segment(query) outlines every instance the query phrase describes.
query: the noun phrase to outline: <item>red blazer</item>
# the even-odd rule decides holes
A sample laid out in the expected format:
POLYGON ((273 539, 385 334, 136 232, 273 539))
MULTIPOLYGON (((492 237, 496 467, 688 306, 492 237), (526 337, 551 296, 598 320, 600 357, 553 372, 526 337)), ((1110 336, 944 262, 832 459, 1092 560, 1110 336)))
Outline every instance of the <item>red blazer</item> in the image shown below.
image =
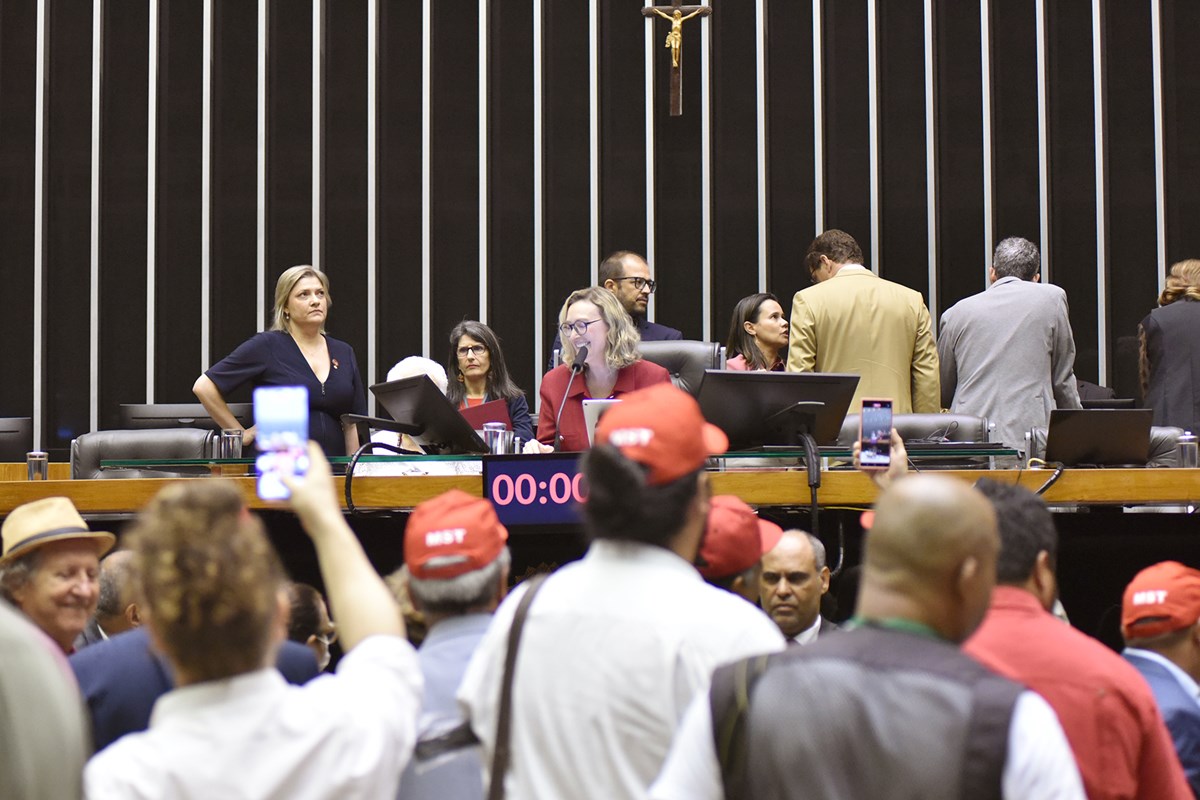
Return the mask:
MULTIPOLYGON (((571 377, 570 367, 561 364, 543 376, 540 391, 540 405, 537 438, 541 443, 552 445, 558 432, 555 427, 555 418, 571 377)), ((560 423, 563 440, 561 449, 565 451, 583 451, 589 447, 582 403, 583 399, 593 399, 587 394, 586 381, 583 374, 578 374, 570 384, 570 388, 562 414, 560 423)), ((640 360, 619 370, 616 383, 611 397, 616 398, 633 391, 670 380, 669 373, 661 366, 644 360, 640 360)))

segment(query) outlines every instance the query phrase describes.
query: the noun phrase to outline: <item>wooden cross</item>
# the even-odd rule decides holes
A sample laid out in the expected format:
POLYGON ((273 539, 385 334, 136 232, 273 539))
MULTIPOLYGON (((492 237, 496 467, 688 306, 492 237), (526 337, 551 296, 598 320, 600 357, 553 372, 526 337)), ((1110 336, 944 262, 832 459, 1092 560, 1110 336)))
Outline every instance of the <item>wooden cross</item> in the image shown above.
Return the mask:
POLYGON ((682 116, 682 23, 693 17, 711 15, 711 7, 702 5, 682 5, 680 0, 671 0, 671 6, 646 6, 641 10, 645 17, 658 16, 671 22, 671 29, 665 40, 665 47, 671 50, 670 109, 670 116, 682 116))

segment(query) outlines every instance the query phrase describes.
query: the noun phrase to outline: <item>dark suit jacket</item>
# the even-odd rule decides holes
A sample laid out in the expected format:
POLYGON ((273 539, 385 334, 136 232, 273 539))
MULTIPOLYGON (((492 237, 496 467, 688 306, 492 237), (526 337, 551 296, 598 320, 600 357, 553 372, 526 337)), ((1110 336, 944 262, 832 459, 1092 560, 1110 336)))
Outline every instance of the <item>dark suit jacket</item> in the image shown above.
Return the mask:
MULTIPOLYGON (((88 647, 72 655, 69 659, 91 715, 94 745, 97 752, 125 734, 147 729, 155 700, 175 687, 169 664, 158 652, 152 649, 148 633, 144 627, 139 627, 88 647)), ((315 656, 311 648, 287 640, 280 648, 277 657, 277 667, 287 680, 294 684, 303 684, 318 674, 315 656)))
POLYGON ((88 622, 81 634, 76 638, 73 644, 74 649, 78 651, 88 646, 104 641, 104 637, 101 633, 96 619, 93 616, 88 622))
POLYGON ((1151 689, 1169 731, 1193 792, 1196 796, 1200 798, 1200 702, 1188 694, 1166 667, 1157 662, 1127 651, 1123 655, 1145 678, 1151 689))
POLYGON ((1178 300, 1154 310, 1140 324, 1145 336, 1149 374, 1146 405, 1154 409, 1153 424, 1157 426, 1177 426, 1195 431, 1200 424, 1200 358, 1200 301, 1178 300))

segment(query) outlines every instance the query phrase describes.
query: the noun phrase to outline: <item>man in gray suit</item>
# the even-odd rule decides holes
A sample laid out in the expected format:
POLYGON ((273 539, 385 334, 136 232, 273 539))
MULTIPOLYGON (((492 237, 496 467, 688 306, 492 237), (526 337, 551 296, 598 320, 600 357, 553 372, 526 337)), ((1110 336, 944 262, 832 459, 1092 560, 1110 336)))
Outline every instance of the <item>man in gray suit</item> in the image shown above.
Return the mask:
POLYGON ((1034 244, 1018 236, 1002 240, 995 249, 988 290, 961 300, 943 314, 938 342, 941 376, 942 405, 954 412, 982 416, 996 425, 992 439, 1024 450, 1025 433, 1033 427, 1047 427, 1052 408, 1081 408, 1073 370, 1075 351, 1065 292, 1060 287, 1040 283, 1040 253, 1034 244))

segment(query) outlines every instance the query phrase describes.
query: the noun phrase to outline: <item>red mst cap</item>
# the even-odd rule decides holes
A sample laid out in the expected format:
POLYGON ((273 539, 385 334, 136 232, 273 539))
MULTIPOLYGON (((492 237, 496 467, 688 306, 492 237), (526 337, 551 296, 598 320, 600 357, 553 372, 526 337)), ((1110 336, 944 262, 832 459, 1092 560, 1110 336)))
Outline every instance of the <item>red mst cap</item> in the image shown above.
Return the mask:
POLYGON ((736 575, 748 569, 758 562, 763 554, 774 548, 782 535, 782 529, 773 523, 759 518, 752 508, 735 496, 724 495, 711 498, 706 530, 699 554, 702 564, 697 568, 706 579, 718 579, 736 575))
POLYGON ((508 538, 508 532, 500 522, 490 501, 453 489, 417 506, 410 516, 405 531, 404 556, 411 575, 418 579, 449 579, 484 567, 496 560, 508 538))
POLYGON ((1122 633, 1126 639, 1139 639, 1152 638, 1193 625, 1200 616, 1200 572, 1175 561, 1164 561, 1146 568, 1135 576, 1124 592, 1122 608, 1122 633))
POLYGON ((626 457, 648 468, 647 482, 651 485, 667 484, 703 467, 709 455, 724 453, 728 447, 728 439, 721 429, 705 421, 698 404, 692 396, 668 383, 662 383, 624 395, 621 402, 608 409, 597 424, 596 443, 614 445, 626 457))

